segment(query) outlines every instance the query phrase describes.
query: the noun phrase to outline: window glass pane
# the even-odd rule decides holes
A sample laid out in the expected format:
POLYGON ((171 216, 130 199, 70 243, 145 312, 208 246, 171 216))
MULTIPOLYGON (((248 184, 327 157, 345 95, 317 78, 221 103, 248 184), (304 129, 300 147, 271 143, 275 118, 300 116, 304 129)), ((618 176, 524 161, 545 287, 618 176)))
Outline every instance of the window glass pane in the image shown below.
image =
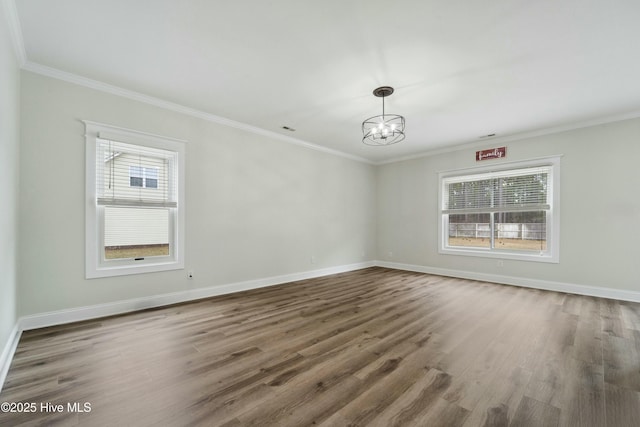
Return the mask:
POLYGON ((531 212, 496 212, 494 219, 495 223, 494 238, 495 249, 546 251, 546 211, 533 211, 531 212))
POLYGON ((506 209, 531 207, 532 210, 548 204, 548 190, 549 168, 525 169, 465 176, 444 178, 444 188, 443 209, 451 211, 476 210, 482 210, 492 208, 506 208, 506 209))
POLYGON ((102 205, 109 205, 108 200, 113 200, 114 204, 121 204, 126 201, 157 203, 165 202, 171 204, 176 202, 177 194, 177 167, 177 157, 175 152, 119 142, 99 139, 97 147, 96 170, 96 187, 97 197, 102 205))
POLYGON ((145 187, 148 188, 158 188, 158 169, 156 168, 146 168, 144 169, 145 175, 145 187))
POLYGON ((156 256, 169 256, 169 209, 161 208, 154 209, 148 208, 118 207, 110 207, 105 208, 105 226, 104 235, 105 259, 142 258, 156 256))
POLYGON ((158 169, 156 168, 146 168, 144 169, 145 175, 145 177, 148 178, 157 180, 158 176, 158 169))
POLYGON ((492 206, 493 181, 489 179, 482 179, 484 180, 461 182, 453 182, 447 185, 448 195, 448 202, 445 208, 453 210, 459 209, 487 208, 492 206))
POLYGON ((507 207, 515 207, 547 204, 547 187, 548 173, 538 173, 518 176, 502 177, 497 179, 494 194, 494 206, 507 207))
POLYGON ((447 245, 458 247, 476 247, 490 248, 490 238, 491 234, 490 227, 490 214, 484 213, 482 214, 453 214, 449 215, 449 230, 447 238, 447 245))
MULTIPOLYGON (((143 168, 138 166, 129 166, 130 186, 133 187, 143 187, 143 168)), ((107 168, 107 172, 112 172, 113 166, 116 161, 116 157, 110 157, 109 160, 111 168, 107 168)), ((114 179, 112 177, 109 182, 112 186, 114 183, 114 179)))
MULTIPOLYGON (((129 170, 131 178, 132 177, 137 177, 142 178, 143 176, 143 168, 139 166, 135 166, 131 165, 133 166, 129 166, 129 170)), ((114 157, 110 159, 110 161, 115 160, 117 156, 114 156, 114 157)), ((121 152, 120 155, 122 154, 121 152)))

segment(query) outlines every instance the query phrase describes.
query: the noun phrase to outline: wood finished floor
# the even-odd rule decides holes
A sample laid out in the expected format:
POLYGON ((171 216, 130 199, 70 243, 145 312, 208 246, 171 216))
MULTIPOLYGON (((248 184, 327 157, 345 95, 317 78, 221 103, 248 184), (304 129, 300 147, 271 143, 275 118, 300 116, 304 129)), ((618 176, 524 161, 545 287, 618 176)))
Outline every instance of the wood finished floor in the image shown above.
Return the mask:
POLYGON ((210 426, 350 426, 640 426, 640 304, 528 289, 379 268, 363 270, 109 318, 24 332, 0 396, 0 402, 91 403, 90 413, 32 414, 0 414, 0 425, 167 426, 205 425, 210 426))

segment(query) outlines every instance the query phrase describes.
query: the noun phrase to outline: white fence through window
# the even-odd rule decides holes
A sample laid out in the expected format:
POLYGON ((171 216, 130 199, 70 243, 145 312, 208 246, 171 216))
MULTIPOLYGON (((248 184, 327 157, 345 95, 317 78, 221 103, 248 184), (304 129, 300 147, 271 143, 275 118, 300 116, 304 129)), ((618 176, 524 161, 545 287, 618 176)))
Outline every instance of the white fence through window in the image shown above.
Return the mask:
MULTIPOLYGON (((546 240, 546 224, 542 223, 496 223, 496 238, 501 239, 538 240, 546 240)), ((449 223, 449 237, 486 238, 491 238, 491 229, 489 223, 449 223)))

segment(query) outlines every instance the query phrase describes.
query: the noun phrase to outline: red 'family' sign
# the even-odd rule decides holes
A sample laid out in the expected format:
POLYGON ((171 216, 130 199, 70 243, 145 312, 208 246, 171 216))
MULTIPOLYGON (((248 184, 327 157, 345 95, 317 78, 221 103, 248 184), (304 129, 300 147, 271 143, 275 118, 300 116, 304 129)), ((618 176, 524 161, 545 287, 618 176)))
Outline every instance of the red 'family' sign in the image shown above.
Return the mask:
POLYGON ((498 147, 500 148, 495 148, 478 151, 476 153, 476 161, 501 158, 506 157, 506 147, 498 147))

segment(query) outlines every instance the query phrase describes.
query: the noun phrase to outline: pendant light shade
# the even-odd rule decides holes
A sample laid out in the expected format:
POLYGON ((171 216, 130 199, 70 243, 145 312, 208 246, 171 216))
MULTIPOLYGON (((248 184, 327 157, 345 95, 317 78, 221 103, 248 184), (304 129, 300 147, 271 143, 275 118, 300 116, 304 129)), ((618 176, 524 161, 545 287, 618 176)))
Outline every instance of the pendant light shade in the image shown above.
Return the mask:
POLYGON ((362 124, 363 139, 363 143, 374 146, 383 146, 395 144, 405 139, 405 119, 403 116, 394 114, 385 114, 385 109, 384 98, 391 95, 394 91, 393 87, 386 86, 374 89, 373 94, 377 97, 382 97, 382 115, 374 116, 365 120, 362 124))

